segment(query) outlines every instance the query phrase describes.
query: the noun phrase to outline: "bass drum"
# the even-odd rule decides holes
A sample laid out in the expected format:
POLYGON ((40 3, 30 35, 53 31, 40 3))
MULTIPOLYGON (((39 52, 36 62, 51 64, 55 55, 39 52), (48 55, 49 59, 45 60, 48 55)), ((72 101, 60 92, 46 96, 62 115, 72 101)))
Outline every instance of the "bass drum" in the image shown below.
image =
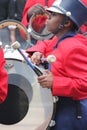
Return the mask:
POLYGON ((20 22, 16 20, 10 19, 6 20, 4 20, 0 22, 0 43, 2 43, 3 48, 8 45, 9 46, 16 41, 18 41, 21 45, 21 49, 25 49, 24 50, 30 47, 31 47, 31 41, 30 36, 28 32, 26 27, 20 22))
MULTIPOLYGON (((51 91, 51 90, 46 88, 42 88, 39 84, 37 80, 37 75, 31 68, 23 59, 23 58, 16 49, 14 52, 10 51, 5 53, 6 65, 5 67, 8 73, 9 78, 8 85, 8 95, 4 103, 2 104, 0 104, 0 129, 3 130, 43 130, 47 130, 51 128, 52 127, 50 127, 53 120, 55 104, 55 98, 52 96, 51 91), (18 58, 14 57, 15 54, 16 56, 20 55, 18 58)), ((41 71, 41 72, 44 70, 43 67, 41 67, 37 69, 41 71)))

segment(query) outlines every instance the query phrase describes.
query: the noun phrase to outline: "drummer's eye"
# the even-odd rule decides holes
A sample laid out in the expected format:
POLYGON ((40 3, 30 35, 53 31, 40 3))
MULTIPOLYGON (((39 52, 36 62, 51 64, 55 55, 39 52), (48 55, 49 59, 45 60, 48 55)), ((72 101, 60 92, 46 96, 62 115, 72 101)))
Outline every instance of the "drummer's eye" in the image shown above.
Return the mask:
POLYGON ((50 15, 53 16, 58 16, 58 13, 53 12, 52 11, 50 15))
POLYGON ((58 16, 58 13, 54 12, 48 12, 49 16, 58 16))
POLYGON ((49 18, 53 17, 58 16, 58 13, 54 12, 47 12, 49 16, 49 18))

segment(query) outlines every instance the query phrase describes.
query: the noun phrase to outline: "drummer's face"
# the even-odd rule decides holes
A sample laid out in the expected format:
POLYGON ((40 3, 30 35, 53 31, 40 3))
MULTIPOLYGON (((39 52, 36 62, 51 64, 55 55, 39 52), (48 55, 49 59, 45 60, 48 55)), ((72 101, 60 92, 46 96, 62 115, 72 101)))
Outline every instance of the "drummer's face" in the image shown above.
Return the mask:
POLYGON ((49 13, 49 20, 48 18, 46 22, 46 26, 48 30, 48 31, 52 32, 56 32, 54 31, 58 28, 62 21, 64 17, 64 15, 58 13, 50 12, 49 13))

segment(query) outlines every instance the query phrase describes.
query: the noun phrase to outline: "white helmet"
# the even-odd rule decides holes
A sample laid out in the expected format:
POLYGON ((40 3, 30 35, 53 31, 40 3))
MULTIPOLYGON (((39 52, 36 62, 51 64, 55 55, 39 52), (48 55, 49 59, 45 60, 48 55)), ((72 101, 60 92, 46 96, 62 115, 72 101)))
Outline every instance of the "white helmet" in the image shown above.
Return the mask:
POLYGON ((48 11, 54 12, 66 15, 67 16, 75 23, 78 28, 87 21, 87 0, 56 0, 51 7, 47 8, 48 11))

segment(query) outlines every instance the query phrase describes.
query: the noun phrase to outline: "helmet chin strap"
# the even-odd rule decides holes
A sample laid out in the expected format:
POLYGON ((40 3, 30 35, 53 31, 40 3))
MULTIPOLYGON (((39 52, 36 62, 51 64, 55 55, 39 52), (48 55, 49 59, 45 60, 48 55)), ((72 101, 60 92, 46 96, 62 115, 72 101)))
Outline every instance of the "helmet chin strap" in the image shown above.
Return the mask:
POLYGON ((64 26, 64 25, 68 19, 68 17, 66 15, 63 20, 59 26, 53 33, 54 35, 59 33, 64 26))

